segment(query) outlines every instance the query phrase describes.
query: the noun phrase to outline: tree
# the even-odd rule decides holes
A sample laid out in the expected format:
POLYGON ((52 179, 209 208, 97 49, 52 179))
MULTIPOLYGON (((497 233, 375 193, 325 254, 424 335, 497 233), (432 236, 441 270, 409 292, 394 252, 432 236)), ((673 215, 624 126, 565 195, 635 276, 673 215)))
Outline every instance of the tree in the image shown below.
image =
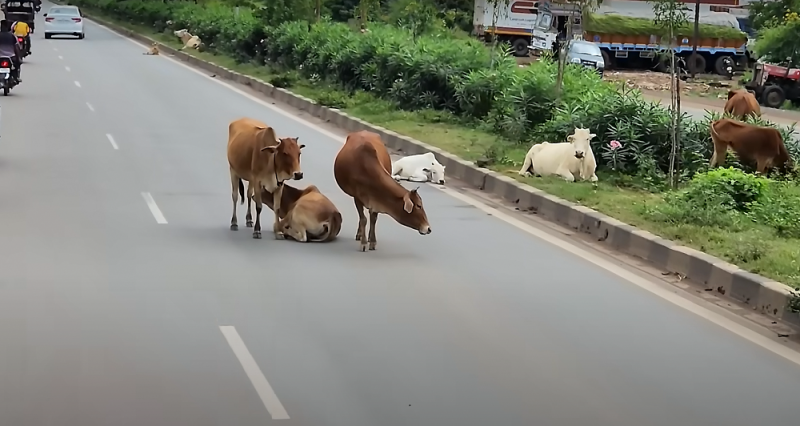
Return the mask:
POLYGON ((496 33, 497 23, 500 17, 508 13, 511 0, 487 0, 487 5, 491 5, 492 9, 492 22, 491 26, 493 31, 492 36, 492 68, 494 65, 494 61, 496 49, 499 42, 499 40, 496 33))
POLYGON ((670 81, 671 103, 670 107, 671 123, 671 135, 672 143, 670 155, 669 178, 672 188, 677 187, 679 174, 677 168, 677 156, 679 152, 681 115, 680 108, 680 75, 676 73, 675 58, 675 48, 677 44, 676 32, 680 28, 687 25, 688 21, 686 13, 687 9, 684 4, 676 0, 658 0, 651 2, 653 8, 655 25, 661 29, 663 46, 665 36, 667 41, 666 48, 670 63, 670 81))
POLYGON ((409 29, 412 33, 414 40, 421 35, 430 31, 437 26, 438 12, 432 0, 398 0, 390 4, 390 21, 398 26, 409 29))
MULTIPOLYGON (((565 0, 563 3, 575 6, 578 8, 572 8, 567 18, 566 29, 566 41, 573 39, 573 24, 576 13, 576 9, 583 19, 587 14, 596 10, 602 2, 602 0, 565 0)), ((563 75, 566 65, 566 52, 561 47, 561 43, 558 43, 558 52, 553 52, 553 56, 558 58, 558 63, 556 83, 556 97, 558 103, 561 97, 561 91, 563 83, 563 75)))
POLYGON ((795 12, 800 12, 800 0, 761 0, 750 3, 748 6, 750 21, 750 25, 754 30, 758 31, 777 26, 782 25, 786 13, 795 12))
POLYGON ((756 42, 754 48, 756 52, 761 58, 767 62, 778 63, 785 63, 787 58, 797 59, 800 46, 797 42, 800 38, 800 17, 797 12, 788 12, 783 15, 780 21, 773 20, 770 27, 761 28, 760 37, 756 42))

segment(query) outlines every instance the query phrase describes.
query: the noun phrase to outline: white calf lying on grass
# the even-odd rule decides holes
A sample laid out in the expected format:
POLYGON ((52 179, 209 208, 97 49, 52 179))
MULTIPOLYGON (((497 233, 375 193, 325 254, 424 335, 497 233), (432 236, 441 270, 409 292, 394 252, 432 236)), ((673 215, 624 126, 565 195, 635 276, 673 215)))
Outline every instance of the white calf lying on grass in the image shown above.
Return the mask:
POLYGON ((532 146, 526 155, 524 163, 518 174, 524 176, 531 176, 531 171, 538 176, 558 175, 570 182, 580 179, 595 182, 599 179, 595 175, 596 163, 590 144, 591 139, 597 136, 588 129, 576 128, 573 134, 567 137, 568 143, 554 143, 544 142, 532 146))
POLYGON ((414 182, 426 182, 430 180, 432 183, 445 184, 445 166, 441 165, 436 159, 433 153, 429 152, 428 153, 408 156, 395 161, 392 166, 392 175, 395 180, 406 180, 414 182))
POLYGON ((194 35, 196 36, 191 36, 179 50, 183 50, 187 48, 187 47, 191 48, 198 49, 199 47, 202 43, 201 39, 198 36, 194 35))

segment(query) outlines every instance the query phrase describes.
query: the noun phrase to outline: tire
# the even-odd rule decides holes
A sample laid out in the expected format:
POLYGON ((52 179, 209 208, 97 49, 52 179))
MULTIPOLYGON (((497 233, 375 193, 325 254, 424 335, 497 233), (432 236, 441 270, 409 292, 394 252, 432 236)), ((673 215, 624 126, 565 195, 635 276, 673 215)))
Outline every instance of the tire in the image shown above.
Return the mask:
POLYGON ((52 34, 45 33, 44 38, 46 39, 50 39, 52 38, 52 34))
POLYGON ((698 74, 705 73, 707 64, 706 59, 702 55, 692 53, 686 60, 687 68, 690 73, 698 74))
POLYGON ((79 34, 78 37, 78 39, 82 39, 81 40, 85 38, 85 34, 79 34))
POLYGON ((727 75, 726 67, 724 62, 726 58, 731 60, 735 68, 736 62, 732 56, 726 55, 720 55, 716 60, 714 66, 714 70, 716 74, 721 75, 727 75))
POLYGON ((528 56, 528 50, 529 42, 525 39, 521 38, 517 38, 512 41, 511 46, 514 56, 520 57, 524 57, 528 56))
POLYGON ((608 53, 604 50, 600 50, 603 58, 604 64, 604 70, 606 71, 615 69, 614 68, 614 64, 612 63, 612 59, 608 53))
POLYGON ((3 87, 3 95, 8 97, 10 89, 7 85, 3 87))
POLYGON ((767 107, 774 108, 779 108, 782 106, 786 99, 785 93, 781 87, 776 85, 768 85, 764 90, 762 94, 762 104, 767 107))

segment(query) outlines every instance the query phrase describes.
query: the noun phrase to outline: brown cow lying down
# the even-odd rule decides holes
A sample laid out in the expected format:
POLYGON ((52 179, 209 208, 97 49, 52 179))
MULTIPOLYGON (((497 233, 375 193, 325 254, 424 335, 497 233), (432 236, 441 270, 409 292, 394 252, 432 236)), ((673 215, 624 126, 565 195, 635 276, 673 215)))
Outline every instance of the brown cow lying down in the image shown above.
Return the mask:
POLYGON ((711 135, 714 146, 714 152, 710 162, 710 167, 714 167, 724 163, 728 148, 732 149, 742 161, 755 162, 758 173, 765 173, 768 168, 779 167, 786 171, 791 164, 791 159, 780 134, 779 130, 769 127, 763 127, 726 118, 711 122, 710 129, 711 135))
POLYGON ((366 251, 368 241, 370 250, 376 250, 376 224, 379 213, 388 214, 400 224, 416 230, 422 235, 430 234, 431 230, 421 198, 416 189, 409 191, 391 177, 392 161, 378 134, 366 131, 349 133, 344 145, 336 156, 334 164, 334 174, 336 182, 345 193, 353 198, 359 217, 358 230, 354 239, 359 240, 361 251, 366 251), (365 206, 369 212, 370 224, 369 239, 367 239, 366 228, 367 219, 364 214, 365 206))
MULTIPOLYGON (((251 211, 252 201, 255 201, 256 213, 253 238, 261 238, 260 216, 262 209, 262 192, 254 189, 263 187, 273 193, 273 203, 280 209, 281 205, 283 182, 291 179, 300 180, 304 177, 300 164, 300 151, 306 146, 298 143, 298 138, 277 138, 274 129, 260 121, 248 118, 241 118, 231 122, 229 126, 229 136, 227 153, 230 169, 230 176, 232 188, 233 212, 230 227, 232 231, 238 230, 237 207, 238 196, 242 196, 242 205, 247 198, 248 206, 246 218, 248 227, 253 226, 251 211), (248 181, 247 196, 246 198, 242 180, 248 181)), ((279 214, 275 212, 273 229, 276 239, 282 238, 279 214)))
POLYGON ((740 89, 738 90, 732 90, 728 92, 728 99, 725 104, 724 109, 724 113, 728 113, 739 119, 744 119, 745 115, 761 116, 760 106, 754 94, 745 89, 740 89))
MULTIPOLYGON (((342 216, 333 203, 319 191, 316 186, 311 185, 302 190, 284 183, 278 215, 281 219, 280 225, 285 237, 288 236, 299 242, 314 241, 325 242, 335 240, 341 229, 342 216)), ((273 194, 262 187, 262 200, 273 212, 273 194)))

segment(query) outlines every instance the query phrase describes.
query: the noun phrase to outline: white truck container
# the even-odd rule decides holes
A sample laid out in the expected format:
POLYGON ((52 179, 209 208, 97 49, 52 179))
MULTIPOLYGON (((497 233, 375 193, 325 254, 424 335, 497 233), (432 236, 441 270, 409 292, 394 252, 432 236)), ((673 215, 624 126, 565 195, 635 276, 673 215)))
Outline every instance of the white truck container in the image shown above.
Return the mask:
POLYGON ((495 37, 510 44, 514 55, 522 57, 528 55, 529 46, 539 50, 549 50, 556 39, 557 33, 553 28, 553 17, 549 10, 550 1, 511 0, 506 3, 501 0, 495 9, 495 2, 487 0, 475 0, 473 24, 475 34, 489 42, 495 37))

